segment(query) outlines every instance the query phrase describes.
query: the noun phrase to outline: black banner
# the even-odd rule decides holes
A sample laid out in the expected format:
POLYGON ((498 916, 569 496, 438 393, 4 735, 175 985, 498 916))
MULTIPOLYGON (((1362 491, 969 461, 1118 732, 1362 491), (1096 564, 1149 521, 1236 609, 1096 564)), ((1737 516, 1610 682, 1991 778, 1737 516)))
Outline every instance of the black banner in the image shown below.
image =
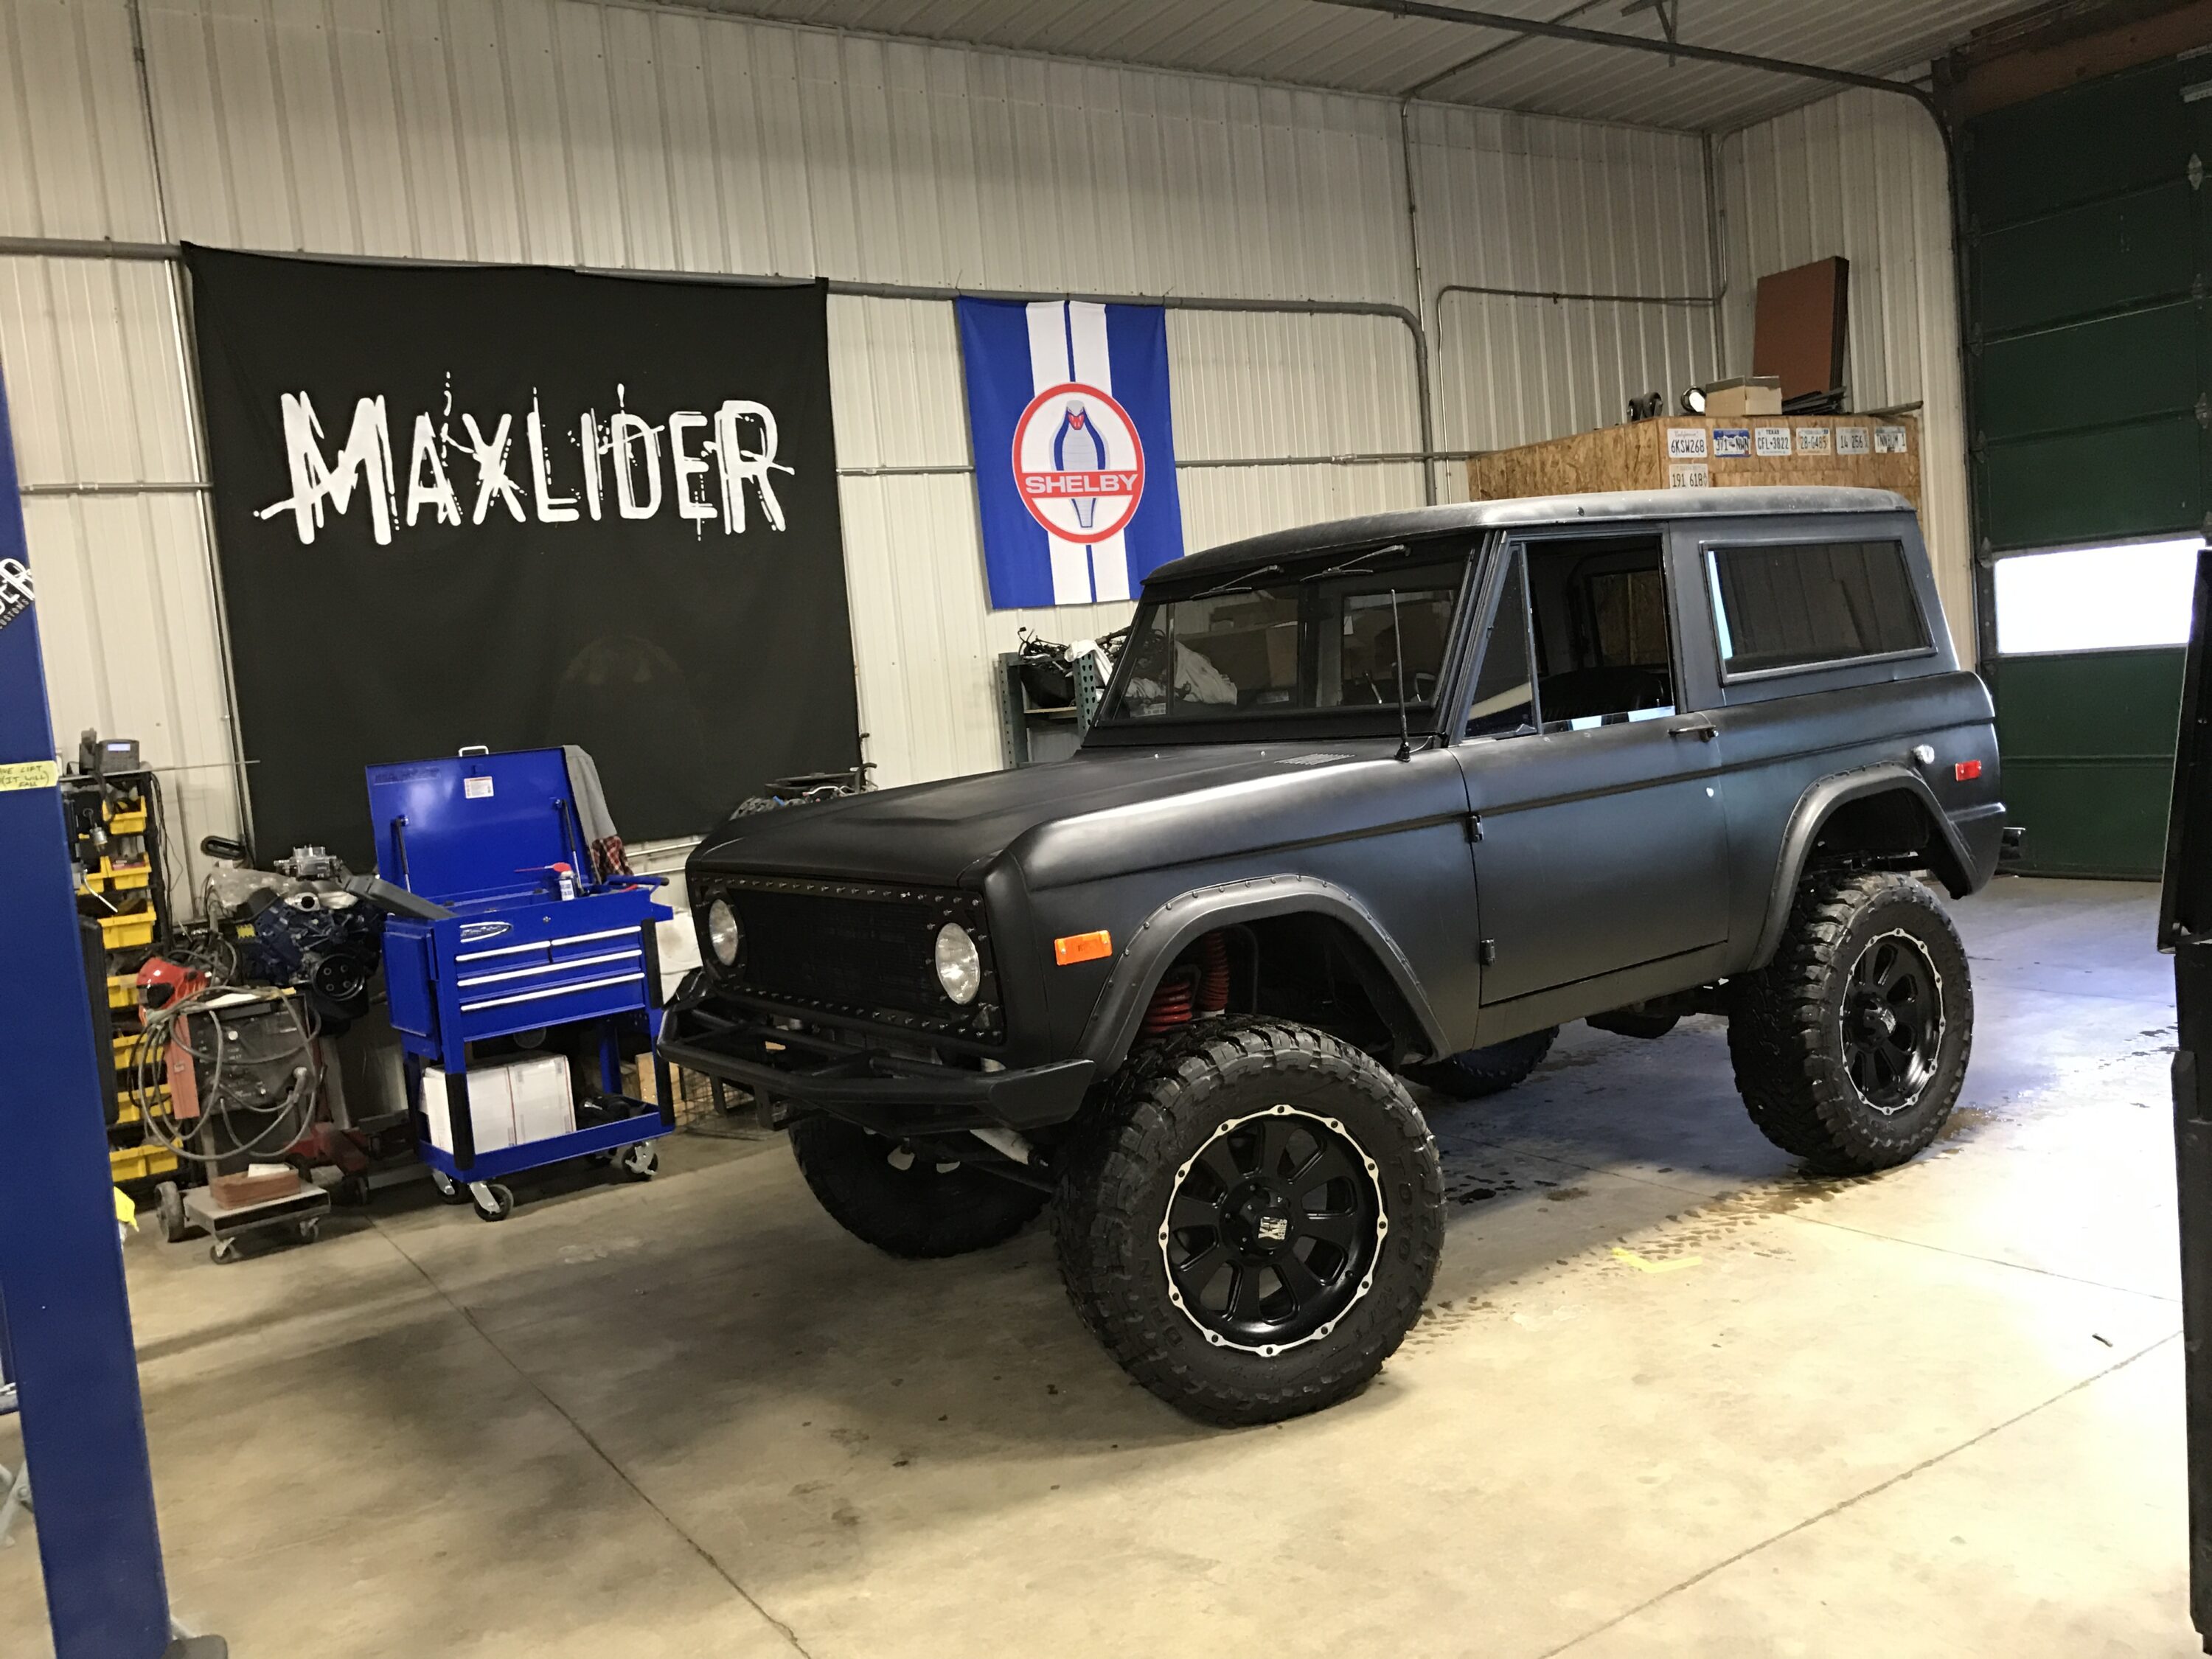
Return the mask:
POLYGON ((769 778, 858 762, 857 711, 840 531, 823 286, 757 287, 599 276, 531 268, 370 265, 238 254, 187 246, 228 634, 258 851, 264 859, 313 842, 370 867, 363 766, 487 745, 495 750, 574 743, 594 755, 619 831, 631 842, 698 833, 769 778))

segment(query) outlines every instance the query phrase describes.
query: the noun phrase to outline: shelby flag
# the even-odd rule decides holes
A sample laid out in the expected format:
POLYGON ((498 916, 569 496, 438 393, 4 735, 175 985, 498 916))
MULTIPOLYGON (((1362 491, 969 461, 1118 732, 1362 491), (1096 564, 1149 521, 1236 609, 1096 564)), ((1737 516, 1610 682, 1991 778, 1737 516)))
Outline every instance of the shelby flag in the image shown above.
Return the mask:
POLYGON ((993 608, 1037 607, 1128 599, 1146 573, 1183 552, 1173 441, 1164 308, 1078 301, 1006 302, 963 298, 957 302, 986 565, 993 608))

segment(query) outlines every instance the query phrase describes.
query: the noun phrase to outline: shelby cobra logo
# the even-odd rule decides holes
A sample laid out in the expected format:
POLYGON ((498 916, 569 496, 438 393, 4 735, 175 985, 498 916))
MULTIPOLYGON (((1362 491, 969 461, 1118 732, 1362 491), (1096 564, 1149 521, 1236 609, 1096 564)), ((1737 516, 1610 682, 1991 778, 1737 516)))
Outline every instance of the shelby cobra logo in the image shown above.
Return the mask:
POLYGON ((1056 538, 1079 544, 1108 541, 1124 529, 1141 503, 1146 472, 1142 445, 1131 416, 1108 392, 1082 382, 1070 381, 1048 387, 1033 397, 1017 422, 1012 447, 1012 463, 1023 501, 1039 524, 1056 538))

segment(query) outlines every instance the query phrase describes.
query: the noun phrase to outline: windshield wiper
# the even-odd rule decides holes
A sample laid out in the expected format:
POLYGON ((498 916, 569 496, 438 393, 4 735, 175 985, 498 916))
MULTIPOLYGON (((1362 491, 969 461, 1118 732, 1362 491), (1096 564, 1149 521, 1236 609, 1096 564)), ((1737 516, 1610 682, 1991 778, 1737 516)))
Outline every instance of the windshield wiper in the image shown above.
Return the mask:
POLYGON ((1176 597, 1170 603, 1188 603, 1231 592, 1252 591, 1260 577, 1272 574, 1279 575, 1284 574, 1279 565, 1268 565, 1252 571, 1240 573, 1215 586, 1194 594, 1176 597))
POLYGON ((1335 574, 1352 573, 1370 561, 1389 556, 1404 555, 1412 551, 1407 544, 1399 543, 1362 552, 1340 563, 1300 579, 1302 584, 1314 582, 1335 574))

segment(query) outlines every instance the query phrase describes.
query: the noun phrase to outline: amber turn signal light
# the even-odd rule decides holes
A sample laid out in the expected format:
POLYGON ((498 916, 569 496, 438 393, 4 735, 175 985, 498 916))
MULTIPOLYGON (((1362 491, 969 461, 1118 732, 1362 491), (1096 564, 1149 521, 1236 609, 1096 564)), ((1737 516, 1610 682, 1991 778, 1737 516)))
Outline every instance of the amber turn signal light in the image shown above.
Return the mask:
POLYGON ((1053 942, 1057 965, 1066 966, 1109 957, 1113 952, 1109 931, 1098 931, 1058 938, 1053 942))

